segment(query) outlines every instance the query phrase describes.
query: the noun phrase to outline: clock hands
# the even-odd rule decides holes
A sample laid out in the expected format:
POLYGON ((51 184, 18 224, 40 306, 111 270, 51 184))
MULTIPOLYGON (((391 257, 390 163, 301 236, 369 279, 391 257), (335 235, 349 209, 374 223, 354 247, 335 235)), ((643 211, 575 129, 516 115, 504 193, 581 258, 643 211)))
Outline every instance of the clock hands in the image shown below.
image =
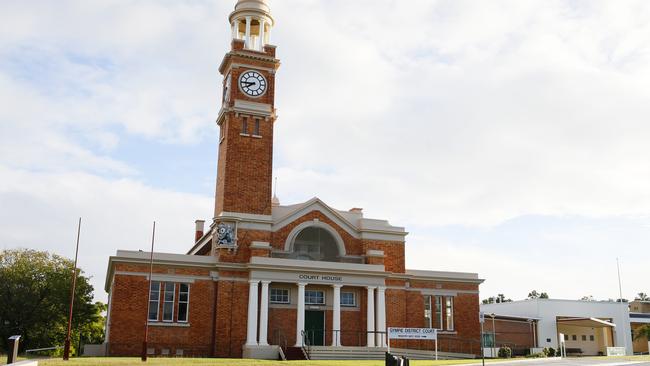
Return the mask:
POLYGON ((241 83, 243 87, 249 87, 256 84, 255 82, 246 82, 242 81, 241 83))

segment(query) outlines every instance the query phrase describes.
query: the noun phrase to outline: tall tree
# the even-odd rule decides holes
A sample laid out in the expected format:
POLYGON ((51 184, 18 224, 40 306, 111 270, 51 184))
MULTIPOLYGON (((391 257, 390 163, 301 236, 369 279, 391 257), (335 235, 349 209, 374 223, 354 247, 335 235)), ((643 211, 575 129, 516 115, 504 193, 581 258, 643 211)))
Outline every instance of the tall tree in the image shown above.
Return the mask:
MULTIPOLYGON (((21 349, 50 347, 62 345, 66 335, 73 262, 55 254, 32 250, 20 249, 0 251, 0 348, 7 350, 6 340, 10 335, 18 334, 22 336, 21 349)), ((93 303, 93 288, 80 270, 77 274, 77 281, 73 321, 74 339, 78 339, 80 330, 87 327, 89 333, 96 334, 96 330, 90 333, 91 325, 101 321, 101 305, 93 303)))
POLYGON ((549 297, 549 295, 545 292, 538 293, 535 289, 528 294, 528 299, 538 299, 536 298, 544 299, 548 299, 549 297))
POLYGON ((506 298, 504 294, 499 294, 496 296, 492 296, 486 299, 482 300, 483 305, 484 304, 503 303, 508 302, 512 302, 512 300, 508 298, 506 298))
POLYGON ((641 292, 639 293, 638 293, 636 298, 635 299, 635 300, 642 301, 650 301, 650 297, 645 293, 641 292))

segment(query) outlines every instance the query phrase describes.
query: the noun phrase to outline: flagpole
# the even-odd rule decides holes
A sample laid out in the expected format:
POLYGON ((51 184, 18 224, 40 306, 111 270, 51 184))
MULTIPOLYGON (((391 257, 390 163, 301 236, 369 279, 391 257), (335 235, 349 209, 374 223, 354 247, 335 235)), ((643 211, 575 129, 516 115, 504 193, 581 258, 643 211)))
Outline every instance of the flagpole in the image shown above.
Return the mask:
MULTIPOLYGON (((620 270, 620 264, 618 256, 616 259, 617 263, 618 280, 619 286, 619 301, 622 305, 626 303, 623 302, 622 288, 622 284, 620 270)), ((624 345, 626 350, 625 352, 627 355, 627 345, 628 347, 627 341, 627 337, 624 333, 623 335, 624 341, 624 345)))
POLYGON ((78 227, 75 255, 74 266, 72 273, 72 284, 70 301, 69 308, 69 312, 68 325, 66 337, 64 345, 64 349, 63 360, 69 360, 70 350, 70 343, 72 322, 74 301, 76 285, 77 273, 77 265, 80 237, 81 217, 79 218, 78 227))
POLYGON ((144 338, 142 350, 141 359, 145 363, 147 360, 147 353, 148 331, 148 324, 149 320, 148 317, 149 313, 148 309, 151 298, 151 286, 152 282, 153 262, 154 245, 155 237, 155 233, 156 221, 153 222, 152 236, 150 258, 150 266, 148 286, 148 299, 147 303, 145 307, 146 310, 145 315, 145 325, 144 338))

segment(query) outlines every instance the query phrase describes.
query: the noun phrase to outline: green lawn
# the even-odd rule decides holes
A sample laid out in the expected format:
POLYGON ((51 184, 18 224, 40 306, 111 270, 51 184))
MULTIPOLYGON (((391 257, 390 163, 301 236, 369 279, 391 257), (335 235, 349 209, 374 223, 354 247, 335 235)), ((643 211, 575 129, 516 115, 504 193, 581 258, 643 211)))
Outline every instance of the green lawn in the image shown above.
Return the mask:
MULTIPOLYGON (((39 365, 48 366, 60 366, 64 365, 79 366, 105 366, 138 365, 168 365, 172 366, 177 365, 181 366, 186 365, 243 366, 310 366, 314 365, 319 366, 384 366, 384 360, 370 361, 333 361, 329 360, 321 361, 269 361, 259 360, 237 359, 179 358, 150 358, 145 364, 138 358, 121 358, 117 357, 105 358, 98 358, 82 357, 80 358, 73 358, 69 361, 65 362, 59 358, 55 359, 43 359, 39 360, 39 365)), ((430 361, 415 360, 411 361, 411 365, 416 366, 421 366, 456 365, 473 363, 480 364, 480 360, 452 360, 430 361)), ((629 356, 625 357, 611 357, 618 360, 641 361, 650 361, 650 356, 629 356)), ((0 356, 0 365, 4 365, 6 361, 6 356, 0 356)), ((498 362, 502 362, 505 360, 486 360, 487 363, 498 362)))

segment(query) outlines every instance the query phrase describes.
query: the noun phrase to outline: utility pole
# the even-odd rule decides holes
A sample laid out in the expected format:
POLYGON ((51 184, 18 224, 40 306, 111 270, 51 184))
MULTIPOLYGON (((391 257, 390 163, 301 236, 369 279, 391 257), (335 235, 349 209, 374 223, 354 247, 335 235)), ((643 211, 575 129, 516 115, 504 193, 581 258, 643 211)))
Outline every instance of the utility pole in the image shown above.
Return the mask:
POLYGON ((69 308, 69 314, 67 332, 66 338, 64 344, 64 349, 63 360, 65 361, 69 360, 71 340, 71 332, 73 312, 74 301, 76 285, 77 273, 77 265, 80 235, 81 217, 79 218, 78 227, 75 255, 74 266, 72 273, 72 279, 71 294, 69 308))

